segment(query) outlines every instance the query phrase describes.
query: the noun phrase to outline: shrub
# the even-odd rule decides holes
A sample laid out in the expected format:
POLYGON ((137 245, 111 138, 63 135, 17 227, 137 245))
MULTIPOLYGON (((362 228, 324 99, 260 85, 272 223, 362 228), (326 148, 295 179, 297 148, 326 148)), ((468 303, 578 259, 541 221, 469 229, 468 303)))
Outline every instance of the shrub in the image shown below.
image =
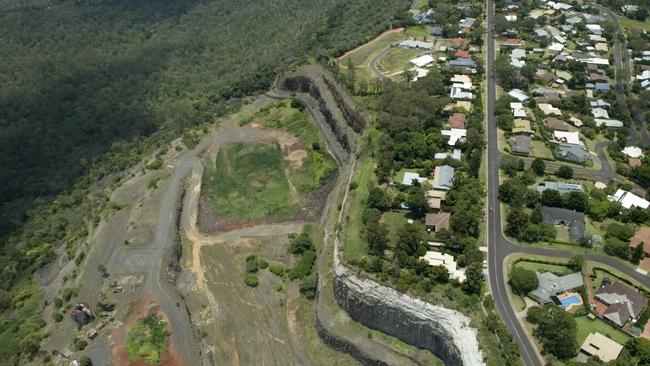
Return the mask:
POLYGON ((313 264, 316 258, 315 252, 310 250, 303 253, 303 254, 299 260, 290 271, 289 274, 290 279, 300 279, 305 277, 311 273, 313 264))
POLYGON ((246 272, 251 273, 255 273, 258 271, 259 267, 259 260, 257 256, 255 255, 249 255, 246 259, 245 268, 246 272))
POLYGON ((75 344, 76 349, 79 351, 80 351, 84 350, 87 346, 88 345, 87 341, 83 340, 78 340, 75 344))
POLYGON ((256 287, 260 284, 259 283, 257 276, 253 274, 249 273, 245 275, 245 284, 248 286, 252 287, 256 287))
POLYGON ((290 247, 291 253, 296 254, 301 254, 307 251, 314 251, 314 246, 312 241, 307 233, 302 233, 292 240, 290 247))
POLYGON ((311 299, 315 298, 317 287, 317 278, 316 274, 312 273, 302 279, 300 283, 300 291, 306 298, 311 299))
POLYGON ((63 303, 62 299, 57 297, 58 298, 54 298, 53 302, 55 307, 58 308, 60 308, 63 304, 63 303))
POLYGON ((279 264, 270 264, 269 267, 269 271, 275 275, 279 277, 283 277, 284 276, 286 271, 284 267, 285 266, 283 266, 279 264))
POLYGON ((57 312, 53 314, 53 319, 57 322, 61 322, 63 319, 63 315, 61 313, 57 312))

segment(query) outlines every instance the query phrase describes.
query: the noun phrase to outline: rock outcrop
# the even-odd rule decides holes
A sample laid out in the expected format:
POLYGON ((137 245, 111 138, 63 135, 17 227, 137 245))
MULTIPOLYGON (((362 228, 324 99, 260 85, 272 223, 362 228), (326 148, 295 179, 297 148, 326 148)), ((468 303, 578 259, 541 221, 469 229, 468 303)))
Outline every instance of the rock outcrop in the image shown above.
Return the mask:
POLYGON ((340 263, 335 249, 334 280, 334 294, 339 306, 347 312, 351 318, 371 328, 377 329, 412 345, 428 350, 437 356, 448 366, 466 366, 485 365, 479 348, 476 329, 469 326, 470 318, 459 312, 416 299, 355 273, 340 263))

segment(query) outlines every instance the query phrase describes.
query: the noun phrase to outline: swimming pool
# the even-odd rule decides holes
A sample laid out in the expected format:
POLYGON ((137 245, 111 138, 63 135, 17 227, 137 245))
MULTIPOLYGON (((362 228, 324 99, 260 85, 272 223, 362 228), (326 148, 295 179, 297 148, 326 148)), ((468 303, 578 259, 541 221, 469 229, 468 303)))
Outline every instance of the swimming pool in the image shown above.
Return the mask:
POLYGON ((576 294, 576 295, 571 296, 560 299, 561 304, 562 308, 566 309, 570 307, 574 304, 581 304, 582 300, 580 296, 581 295, 576 294))

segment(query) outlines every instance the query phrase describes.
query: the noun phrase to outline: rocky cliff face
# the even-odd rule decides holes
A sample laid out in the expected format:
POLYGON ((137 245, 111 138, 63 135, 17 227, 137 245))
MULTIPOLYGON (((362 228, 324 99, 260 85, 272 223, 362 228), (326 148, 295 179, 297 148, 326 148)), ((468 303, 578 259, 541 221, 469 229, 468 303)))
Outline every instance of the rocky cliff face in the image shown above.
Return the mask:
POLYGON ((393 289, 358 275, 348 269, 335 259, 334 291, 337 302, 355 320, 369 327, 380 330, 405 342, 430 351, 442 360, 448 366, 464 366, 485 365, 477 342, 477 330, 469 326, 470 318, 457 311, 434 305, 412 298, 393 289))

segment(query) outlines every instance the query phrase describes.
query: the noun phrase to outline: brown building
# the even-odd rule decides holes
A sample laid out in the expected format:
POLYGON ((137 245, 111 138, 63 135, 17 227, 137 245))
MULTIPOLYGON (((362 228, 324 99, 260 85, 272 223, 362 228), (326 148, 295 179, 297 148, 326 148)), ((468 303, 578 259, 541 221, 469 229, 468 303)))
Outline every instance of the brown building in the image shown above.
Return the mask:
POLYGON ((465 128, 466 120, 466 115, 462 113, 454 113, 450 116, 448 120, 448 124, 450 128, 464 129, 465 128))
POLYGON ((605 319, 621 327, 622 327, 629 321, 635 321, 647 306, 647 300, 645 296, 620 282, 615 283, 606 285, 600 288, 595 294, 594 299, 605 307, 597 305, 597 309, 600 309, 599 315, 605 319))
POLYGON ((561 131, 569 131, 569 125, 565 122, 556 118, 552 117, 544 118, 544 122, 546 126, 554 130, 561 131))
POLYGON ((429 213, 427 214, 425 219, 426 227, 428 231, 437 232, 443 229, 449 230, 451 214, 442 212, 437 214, 429 213))

